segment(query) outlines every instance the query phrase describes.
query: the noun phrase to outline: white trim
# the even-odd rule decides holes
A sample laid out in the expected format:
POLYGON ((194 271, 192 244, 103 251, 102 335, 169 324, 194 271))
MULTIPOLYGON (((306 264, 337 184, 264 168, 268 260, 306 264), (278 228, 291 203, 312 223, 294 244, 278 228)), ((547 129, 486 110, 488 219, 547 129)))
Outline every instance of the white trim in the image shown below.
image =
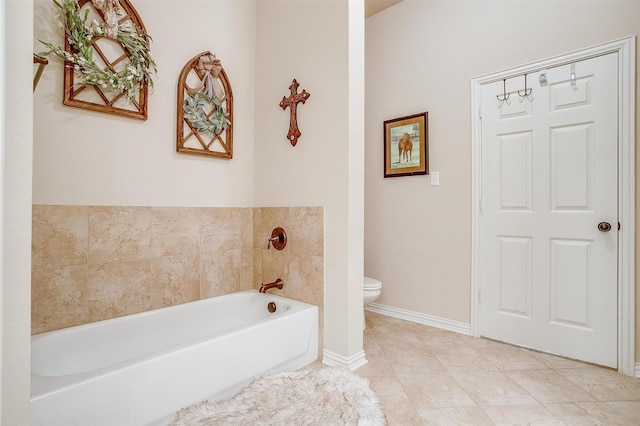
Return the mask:
MULTIPOLYGON (((0 41, 0 46, 2 46, 2 53, 0 53, 0 165, 3 171, 0 175, 0 186, 3 196, 0 200, 0 234, 5 235, 4 230, 5 215, 4 208, 4 166, 5 168, 4 159, 5 131, 5 106, 6 98, 5 87, 6 83, 4 71, 5 67, 5 57, 7 49, 5 38, 6 31, 3 31, 0 41)), ((4 363, 4 335, 5 319, 0 320, 0 401, 4 401, 4 395, 3 390, 5 387, 4 379, 6 367, 4 363)), ((5 275, 3 272, 0 276, 0 319, 4 317, 4 279, 5 275)), ((8 240, 3 237, 0 249, 0 268, 4 269, 5 265, 4 246, 8 240)), ((2 28, 7 28, 7 24, 5 20, 5 2, 0 3, 0 23, 2 23, 2 28)), ((2 406, 5 404, 0 404, 0 420, 2 417, 2 406)))
POLYGON ((633 375, 635 362, 635 208, 635 110, 636 38, 632 36, 619 46, 619 80, 620 84, 619 103, 619 136, 619 219, 622 226, 619 235, 618 290, 619 305, 618 356, 618 368, 620 372, 629 375, 633 375))
POLYGON ((471 331, 470 324, 456 321, 416 312, 390 306, 383 305, 375 303, 371 303, 364 309, 366 310, 384 315, 417 323, 458 333, 467 335, 471 335, 471 331))
POLYGON ((345 357, 340 355, 324 349, 322 363, 328 366, 345 368, 351 371, 354 371, 368 363, 367 359, 365 357, 365 352, 361 351, 349 357, 345 357))
POLYGON ((635 376, 636 378, 640 378, 640 362, 639 362, 635 364, 635 376))
MULTIPOLYGON (((2 29, 0 44, 2 52, 0 56, 0 154, 0 192, 1 196, 0 201, 0 235, 5 236, 4 230, 5 214, 4 208, 5 190, 4 176, 5 160, 5 122, 6 98, 5 87, 6 83, 5 78, 5 70, 6 40, 7 31, 2 29)), ((3 318, 0 322, 0 368, 5 368, 4 359, 4 354, 6 349, 4 345, 4 312, 3 308, 4 277, 4 272, 0 276, 0 318, 3 318)), ((5 11, 5 1, 0 6, 0 21, 2 28, 6 28, 5 11)), ((4 257, 5 238, 1 236, 2 244, 0 247, 0 265, 5 266, 4 257)), ((3 396, 4 382, 3 378, 5 374, 0 374, 0 401, 4 400, 3 396)), ((3 404, 0 403, 0 419, 2 418, 3 404)))
POLYGON ((471 329, 474 336, 479 336, 479 320, 478 309, 480 285, 481 221, 479 206, 481 195, 481 122, 480 114, 482 85, 519 75, 583 60, 610 53, 619 53, 619 63, 619 220, 621 224, 619 235, 618 280, 618 312, 619 316, 618 339, 618 372, 629 375, 638 374, 635 362, 635 215, 635 48, 636 41, 634 35, 621 39, 521 66, 474 78, 471 82, 472 154, 472 227, 471 329))

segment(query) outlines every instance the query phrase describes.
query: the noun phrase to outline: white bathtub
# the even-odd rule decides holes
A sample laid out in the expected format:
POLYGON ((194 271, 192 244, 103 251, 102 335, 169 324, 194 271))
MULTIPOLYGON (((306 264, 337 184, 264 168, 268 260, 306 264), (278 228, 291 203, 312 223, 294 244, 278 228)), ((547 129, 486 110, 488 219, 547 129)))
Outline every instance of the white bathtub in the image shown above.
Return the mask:
POLYGON ((254 377, 266 373, 296 370, 318 359, 318 307, 269 294, 247 291, 32 336, 31 374, 31 424, 53 426, 92 426, 159 425, 168 423, 180 408, 203 399, 221 399, 229 397, 254 377), (275 302, 276 313, 268 313, 268 302, 275 302))

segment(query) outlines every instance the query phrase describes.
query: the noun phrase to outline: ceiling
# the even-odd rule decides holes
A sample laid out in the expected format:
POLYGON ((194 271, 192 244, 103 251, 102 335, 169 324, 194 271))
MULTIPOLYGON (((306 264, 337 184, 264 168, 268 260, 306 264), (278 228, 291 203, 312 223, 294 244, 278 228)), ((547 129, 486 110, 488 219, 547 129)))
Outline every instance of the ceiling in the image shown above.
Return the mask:
POLYGON ((365 0, 365 18, 369 17, 402 1, 403 0, 365 0))

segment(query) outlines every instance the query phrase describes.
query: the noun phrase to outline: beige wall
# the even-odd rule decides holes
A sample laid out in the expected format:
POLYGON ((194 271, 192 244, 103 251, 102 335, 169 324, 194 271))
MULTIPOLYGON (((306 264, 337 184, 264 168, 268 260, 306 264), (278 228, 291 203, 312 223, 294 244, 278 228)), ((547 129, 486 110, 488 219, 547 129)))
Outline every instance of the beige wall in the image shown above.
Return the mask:
MULTIPOLYGON (((399 4, 368 19, 366 23, 366 75, 367 79, 365 205, 365 273, 383 281, 383 292, 377 303, 466 323, 470 323, 471 243, 471 104, 470 81, 474 77, 554 56, 634 34, 640 34, 640 1, 425 1, 405 0, 399 4), (382 124, 384 120, 421 111, 429 111, 430 170, 440 172, 440 186, 430 186, 428 176, 383 179, 382 124)), ((636 337, 636 353, 640 355, 640 337, 636 337)), ((640 319, 640 308, 635 312, 640 319)))
MULTIPOLYGON (((63 67, 60 61, 52 57, 41 78, 34 96, 33 204, 137 206, 186 206, 253 207, 253 166, 255 54, 255 1, 179 1, 135 0, 134 5, 152 39, 151 50, 158 67, 154 88, 148 99, 148 119, 144 121, 62 106, 63 67), (184 65, 197 54, 204 51, 212 51, 220 59, 230 81, 234 98, 233 159, 229 160, 176 153, 176 97, 178 77, 184 65)), ((58 30, 55 15, 57 10, 51 0, 35 0, 33 52, 46 50, 38 40, 63 43, 62 33, 58 30)))
POLYGON ((324 207, 325 255, 324 259, 325 295, 325 349, 348 359, 362 350, 362 270, 363 266, 362 233, 363 184, 361 179, 363 163, 363 87, 358 90, 357 82, 363 82, 363 70, 350 66, 350 57, 359 58, 362 66, 364 28, 362 3, 340 0, 277 1, 259 0, 257 4, 255 164, 255 204, 263 206, 282 206, 319 205, 324 207), (294 78, 311 95, 305 104, 298 104, 297 118, 302 135, 294 148, 286 138, 289 121, 289 110, 283 111, 277 103, 290 92, 288 88, 294 78), (360 51, 352 52, 357 44, 349 42, 352 33, 353 37, 360 40, 360 51), (349 10, 358 5, 358 11, 349 10))
POLYGON ((286 282, 283 290, 273 292, 323 307, 323 279, 322 271, 323 249, 322 209, 318 207, 296 208, 240 208, 72 206, 34 205, 33 210, 32 281, 32 334, 174 305, 258 287, 261 282, 270 282, 279 277, 286 282), (274 226, 282 226, 288 233, 288 242, 283 250, 267 249, 266 241, 274 226))

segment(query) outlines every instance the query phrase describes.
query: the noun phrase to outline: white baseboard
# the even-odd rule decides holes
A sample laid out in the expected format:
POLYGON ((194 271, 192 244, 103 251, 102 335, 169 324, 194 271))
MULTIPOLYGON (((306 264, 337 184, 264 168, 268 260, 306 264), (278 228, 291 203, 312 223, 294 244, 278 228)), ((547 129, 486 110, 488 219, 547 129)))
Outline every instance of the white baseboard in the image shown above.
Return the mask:
POLYGON ((470 324, 447 319, 407 310, 375 303, 371 303, 364 308, 369 311, 417 323, 442 329, 467 335, 471 335, 471 328, 470 324))
POLYGON ((354 371, 368 363, 367 359, 365 357, 365 352, 361 351, 349 357, 345 357, 324 349, 323 352, 323 357, 322 364, 333 367, 340 367, 345 368, 351 371, 354 371))
POLYGON ((637 362, 635 365, 635 376, 636 378, 640 378, 640 362, 637 362))

